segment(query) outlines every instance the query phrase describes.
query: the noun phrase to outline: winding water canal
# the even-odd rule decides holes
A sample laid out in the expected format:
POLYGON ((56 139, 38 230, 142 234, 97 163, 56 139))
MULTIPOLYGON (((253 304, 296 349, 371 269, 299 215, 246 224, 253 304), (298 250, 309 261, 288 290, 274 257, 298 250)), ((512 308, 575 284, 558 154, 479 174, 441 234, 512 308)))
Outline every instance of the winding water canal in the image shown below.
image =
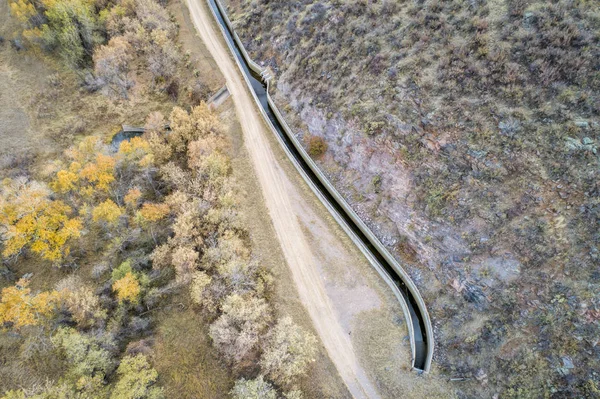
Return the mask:
POLYGON ((373 235, 364 233, 365 226, 359 226, 332 194, 332 186, 324 182, 305 160, 294 142, 288 135, 277 115, 272 108, 269 102, 267 90, 268 86, 261 76, 252 69, 234 37, 232 31, 227 23, 223 12, 214 0, 207 0, 214 13, 228 43, 238 61, 243 73, 247 79, 270 123, 297 164, 319 193, 329 204, 329 209, 337 213, 337 220, 346 225, 346 230, 350 230, 370 253, 370 254, 393 281, 405 300, 410 314, 409 321, 414 332, 413 347, 414 351, 413 368, 420 370, 429 371, 433 353, 433 342, 430 336, 432 330, 430 320, 421 298, 417 299, 408 287, 404 277, 397 270, 398 266, 389 261, 391 255, 382 253, 378 246, 373 243, 373 235))

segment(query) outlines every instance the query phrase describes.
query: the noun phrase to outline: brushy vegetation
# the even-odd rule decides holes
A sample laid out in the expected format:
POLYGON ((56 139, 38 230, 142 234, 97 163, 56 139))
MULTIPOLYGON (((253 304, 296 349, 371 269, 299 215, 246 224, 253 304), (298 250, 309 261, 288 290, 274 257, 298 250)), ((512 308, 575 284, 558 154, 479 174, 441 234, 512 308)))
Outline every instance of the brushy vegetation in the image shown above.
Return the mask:
MULTIPOLYGON (((451 253, 431 236, 399 238, 412 257, 429 262, 416 248, 437 248, 443 261, 428 265, 445 288, 430 295, 434 320, 450 325, 463 325, 476 314, 485 322, 473 336, 460 336, 445 332, 438 345, 439 363, 448 375, 470 377, 475 383, 459 388, 485 396, 497 393, 511 397, 595 397, 600 382, 597 337, 600 319, 599 285, 600 201, 598 144, 600 139, 600 4, 596 1, 557 0, 443 1, 341 1, 335 0, 286 2, 229 0, 229 9, 239 32, 255 60, 267 63, 294 95, 312 99, 313 108, 347 127, 357 127, 374 149, 384 140, 392 144, 398 162, 410 173, 412 194, 411 211, 430 221, 423 229, 445 223, 464 237, 467 247, 463 254, 451 253), (484 259, 509 253, 521 264, 518 279, 485 287, 489 270, 469 259, 484 259), (449 291, 461 295, 466 301, 451 303, 432 303, 449 291), (524 374, 524 366, 536 372, 524 374)), ((378 183, 368 186, 384 195, 393 189, 378 177, 378 183)), ((337 171, 347 165, 335 165, 332 170, 337 171)), ((295 112, 303 111, 301 101, 295 112)))
MULTIPOLYGON (((156 386, 158 375, 147 360, 147 339, 151 334, 152 319, 143 315, 157 308, 170 296, 189 286, 192 298, 213 322, 209 329, 213 343, 236 374, 245 376, 264 375, 285 389, 290 389, 315 358, 316 339, 285 317, 277 322, 266 299, 273 279, 251 256, 246 233, 237 220, 235 195, 228 158, 223 151, 226 145, 218 119, 204 103, 188 112, 176 107, 169 118, 170 132, 150 130, 146 137, 123 142, 115 154, 96 137, 90 136, 65 152, 65 163, 57 162, 54 178, 47 184, 22 178, 4 180, 0 194, 0 210, 6 217, 2 220, 3 260, 9 269, 15 267, 21 257, 38 256, 41 267, 78 268, 80 260, 89 259, 92 251, 101 261, 90 270, 95 284, 91 285, 71 276, 64 279, 51 291, 32 294, 28 279, 20 279, 15 286, 3 289, 0 304, 1 326, 20 334, 25 341, 34 333, 49 337, 49 345, 24 351, 34 360, 37 350, 63 358, 66 370, 59 380, 34 390, 8 392, 6 397, 53 397, 59 393, 97 398, 163 398, 162 389, 156 386), (40 237, 60 237, 66 223, 74 224, 69 229, 79 232, 53 243, 51 249, 60 256, 48 258, 46 251, 37 251, 40 237), (58 207, 63 225, 48 224, 45 217, 31 217, 38 208, 16 193, 24 193, 31 202, 44 204, 44 209, 58 207), (29 235, 29 225, 42 224, 38 233, 29 235)), ((148 121, 156 120, 160 115, 153 114, 148 121)))
POLYGON ((327 150, 327 143, 322 137, 316 136, 310 136, 308 139, 308 151, 311 156, 317 158, 323 155, 327 150))
POLYGON ((149 88, 156 92, 165 94, 175 101, 182 93, 198 102, 206 93, 206 87, 201 81, 192 77, 193 72, 180 67, 185 63, 186 69, 192 67, 187 56, 181 54, 180 47, 176 41, 177 25, 164 7, 156 0, 115 1, 71 0, 15 1, 10 0, 11 13, 20 21, 22 29, 11 40, 14 47, 20 49, 27 48, 40 49, 46 53, 56 55, 61 61, 79 74, 85 88, 89 91, 101 91, 113 97, 128 100, 131 94, 149 88))
MULTIPOLYGON (((317 355, 316 338, 289 318, 277 316, 270 301, 274 279, 252 254, 249 237, 238 216, 237 195, 227 152, 228 144, 218 118, 201 100, 206 97, 206 87, 196 77, 176 43, 178 27, 162 5, 153 0, 117 1, 58 0, 38 1, 10 1, 11 12, 22 24, 11 40, 16 51, 29 50, 59 62, 80 78, 80 99, 101 91, 116 105, 126 108, 150 95, 158 95, 189 108, 174 107, 167 119, 159 112, 151 112, 146 119, 146 134, 123 142, 116 148, 81 125, 62 157, 24 165, 9 164, 0 171, 0 238, 2 289, 0 296, 0 349, 3 359, 0 395, 6 399, 72 397, 123 399, 128 398, 161 398, 178 389, 180 380, 195 378, 180 374, 196 366, 186 363, 181 371, 153 356, 156 326, 162 339, 173 320, 156 320, 153 315, 166 312, 176 300, 194 304, 185 317, 196 317, 206 339, 195 338, 195 342, 211 342, 222 358, 212 360, 201 380, 187 385, 195 391, 210 392, 226 387, 219 395, 237 395, 234 385, 267 386, 272 397, 302 398, 297 384, 317 355), (219 368, 223 375, 213 382, 209 371, 219 368), (168 371, 165 388, 157 369, 168 371)), ((52 76, 53 86, 61 86, 61 73, 52 76)), ((55 101, 50 92, 42 100, 55 101)), ((193 320, 185 320, 186 327, 194 324, 193 320)))

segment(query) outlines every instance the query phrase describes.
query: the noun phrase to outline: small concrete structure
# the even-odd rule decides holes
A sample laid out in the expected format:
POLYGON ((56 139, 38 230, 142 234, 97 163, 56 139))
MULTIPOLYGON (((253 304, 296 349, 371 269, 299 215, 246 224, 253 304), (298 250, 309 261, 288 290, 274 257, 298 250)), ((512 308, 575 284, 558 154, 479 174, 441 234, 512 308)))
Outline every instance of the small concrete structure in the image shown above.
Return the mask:
POLYGON ((225 85, 207 100, 207 103, 210 109, 215 109, 217 108, 230 97, 230 93, 227 87, 227 85, 225 85))
POLYGON ((137 127, 123 124, 122 127, 122 132, 127 133, 140 133, 140 134, 145 132, 145 128, 143 127, 137 127))

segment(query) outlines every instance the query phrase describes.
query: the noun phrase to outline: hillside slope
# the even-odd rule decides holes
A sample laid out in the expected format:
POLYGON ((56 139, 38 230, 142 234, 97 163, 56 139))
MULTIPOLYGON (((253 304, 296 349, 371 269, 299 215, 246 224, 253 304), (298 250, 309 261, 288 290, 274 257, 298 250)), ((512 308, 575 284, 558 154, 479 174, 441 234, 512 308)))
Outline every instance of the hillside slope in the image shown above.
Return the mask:
POLYGON ((424 294, 437 330, 436 362, 447 377, 468 379, 456 388, 469 397, 498 394, 504 397, 597 397, 600 384, 598 337, 600 315, 598 233, 600 211, 597 146, 600 138, 600 2, 482 1, 313 1, 286 2, 229 0, 229 12, 252 57, 275 71, 275 97, 306 145, 322 137, 327 149, 317 160, 388 247, 402 260, 424 294))

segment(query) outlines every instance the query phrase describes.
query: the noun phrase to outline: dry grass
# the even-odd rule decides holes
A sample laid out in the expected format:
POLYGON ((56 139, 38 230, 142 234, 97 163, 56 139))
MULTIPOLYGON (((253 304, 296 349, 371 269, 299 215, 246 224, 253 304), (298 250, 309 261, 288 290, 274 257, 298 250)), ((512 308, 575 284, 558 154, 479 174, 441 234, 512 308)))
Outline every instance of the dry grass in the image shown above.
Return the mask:
POLYGON ((202 315, 195 311, 186 303, 188 296, 187 293, 180 298, 182 302, 174 300, 171 305, 158 312, 155 317, 157 321, 153 361, 154 366, 159 373, 160 383, 165 389, 166 396, 172 398, 226 398, 229 391, 233 385, 230 372, 220 361, 208 335, 208 324, 203 320, 202 315))
POLYGON ((420 375, 410 369, 410 345, 405 323, 392 313, 384 310, 375 310, 362 313, 356 317, 353 337, 359 349, 359 355, 365 361, 366 367, 384 397, 395 398, 415 399, 424 397, 433 399, 454 397, 449 386, 441 377, 434 374, 420 375))
POLYGON ((34 55, 18 53, 10 46, 9 39, 13 31, 17 29, 16 25, 10 17, 8 2, 0 2, 0 34, 5 40, 0 46, 0 156, 16 152, 25 152, 30 151, 34 148, 40 148, 48 144, 47 140, 36 132, 34 121, 29 111, 29 103, 34 95, 44 86, 46 78, 53 73, 53 69, 44 63, 40 63, 34 55))
POLYGON ((183 52, 186 56, 190 67, 188 70, 197 71, 202 78, 202 81, 207 85, 210 92, 212 94, 222 87, 224 83, 224 79, 221 74, 218 67, 203 43, 197 36, 195 28, 190 18, 188 9, 183 1, 178 0, 170 2, 168 9, 170 13, 174 16, 179 28, 179 34, 178 39, 182 46, 183 52))

